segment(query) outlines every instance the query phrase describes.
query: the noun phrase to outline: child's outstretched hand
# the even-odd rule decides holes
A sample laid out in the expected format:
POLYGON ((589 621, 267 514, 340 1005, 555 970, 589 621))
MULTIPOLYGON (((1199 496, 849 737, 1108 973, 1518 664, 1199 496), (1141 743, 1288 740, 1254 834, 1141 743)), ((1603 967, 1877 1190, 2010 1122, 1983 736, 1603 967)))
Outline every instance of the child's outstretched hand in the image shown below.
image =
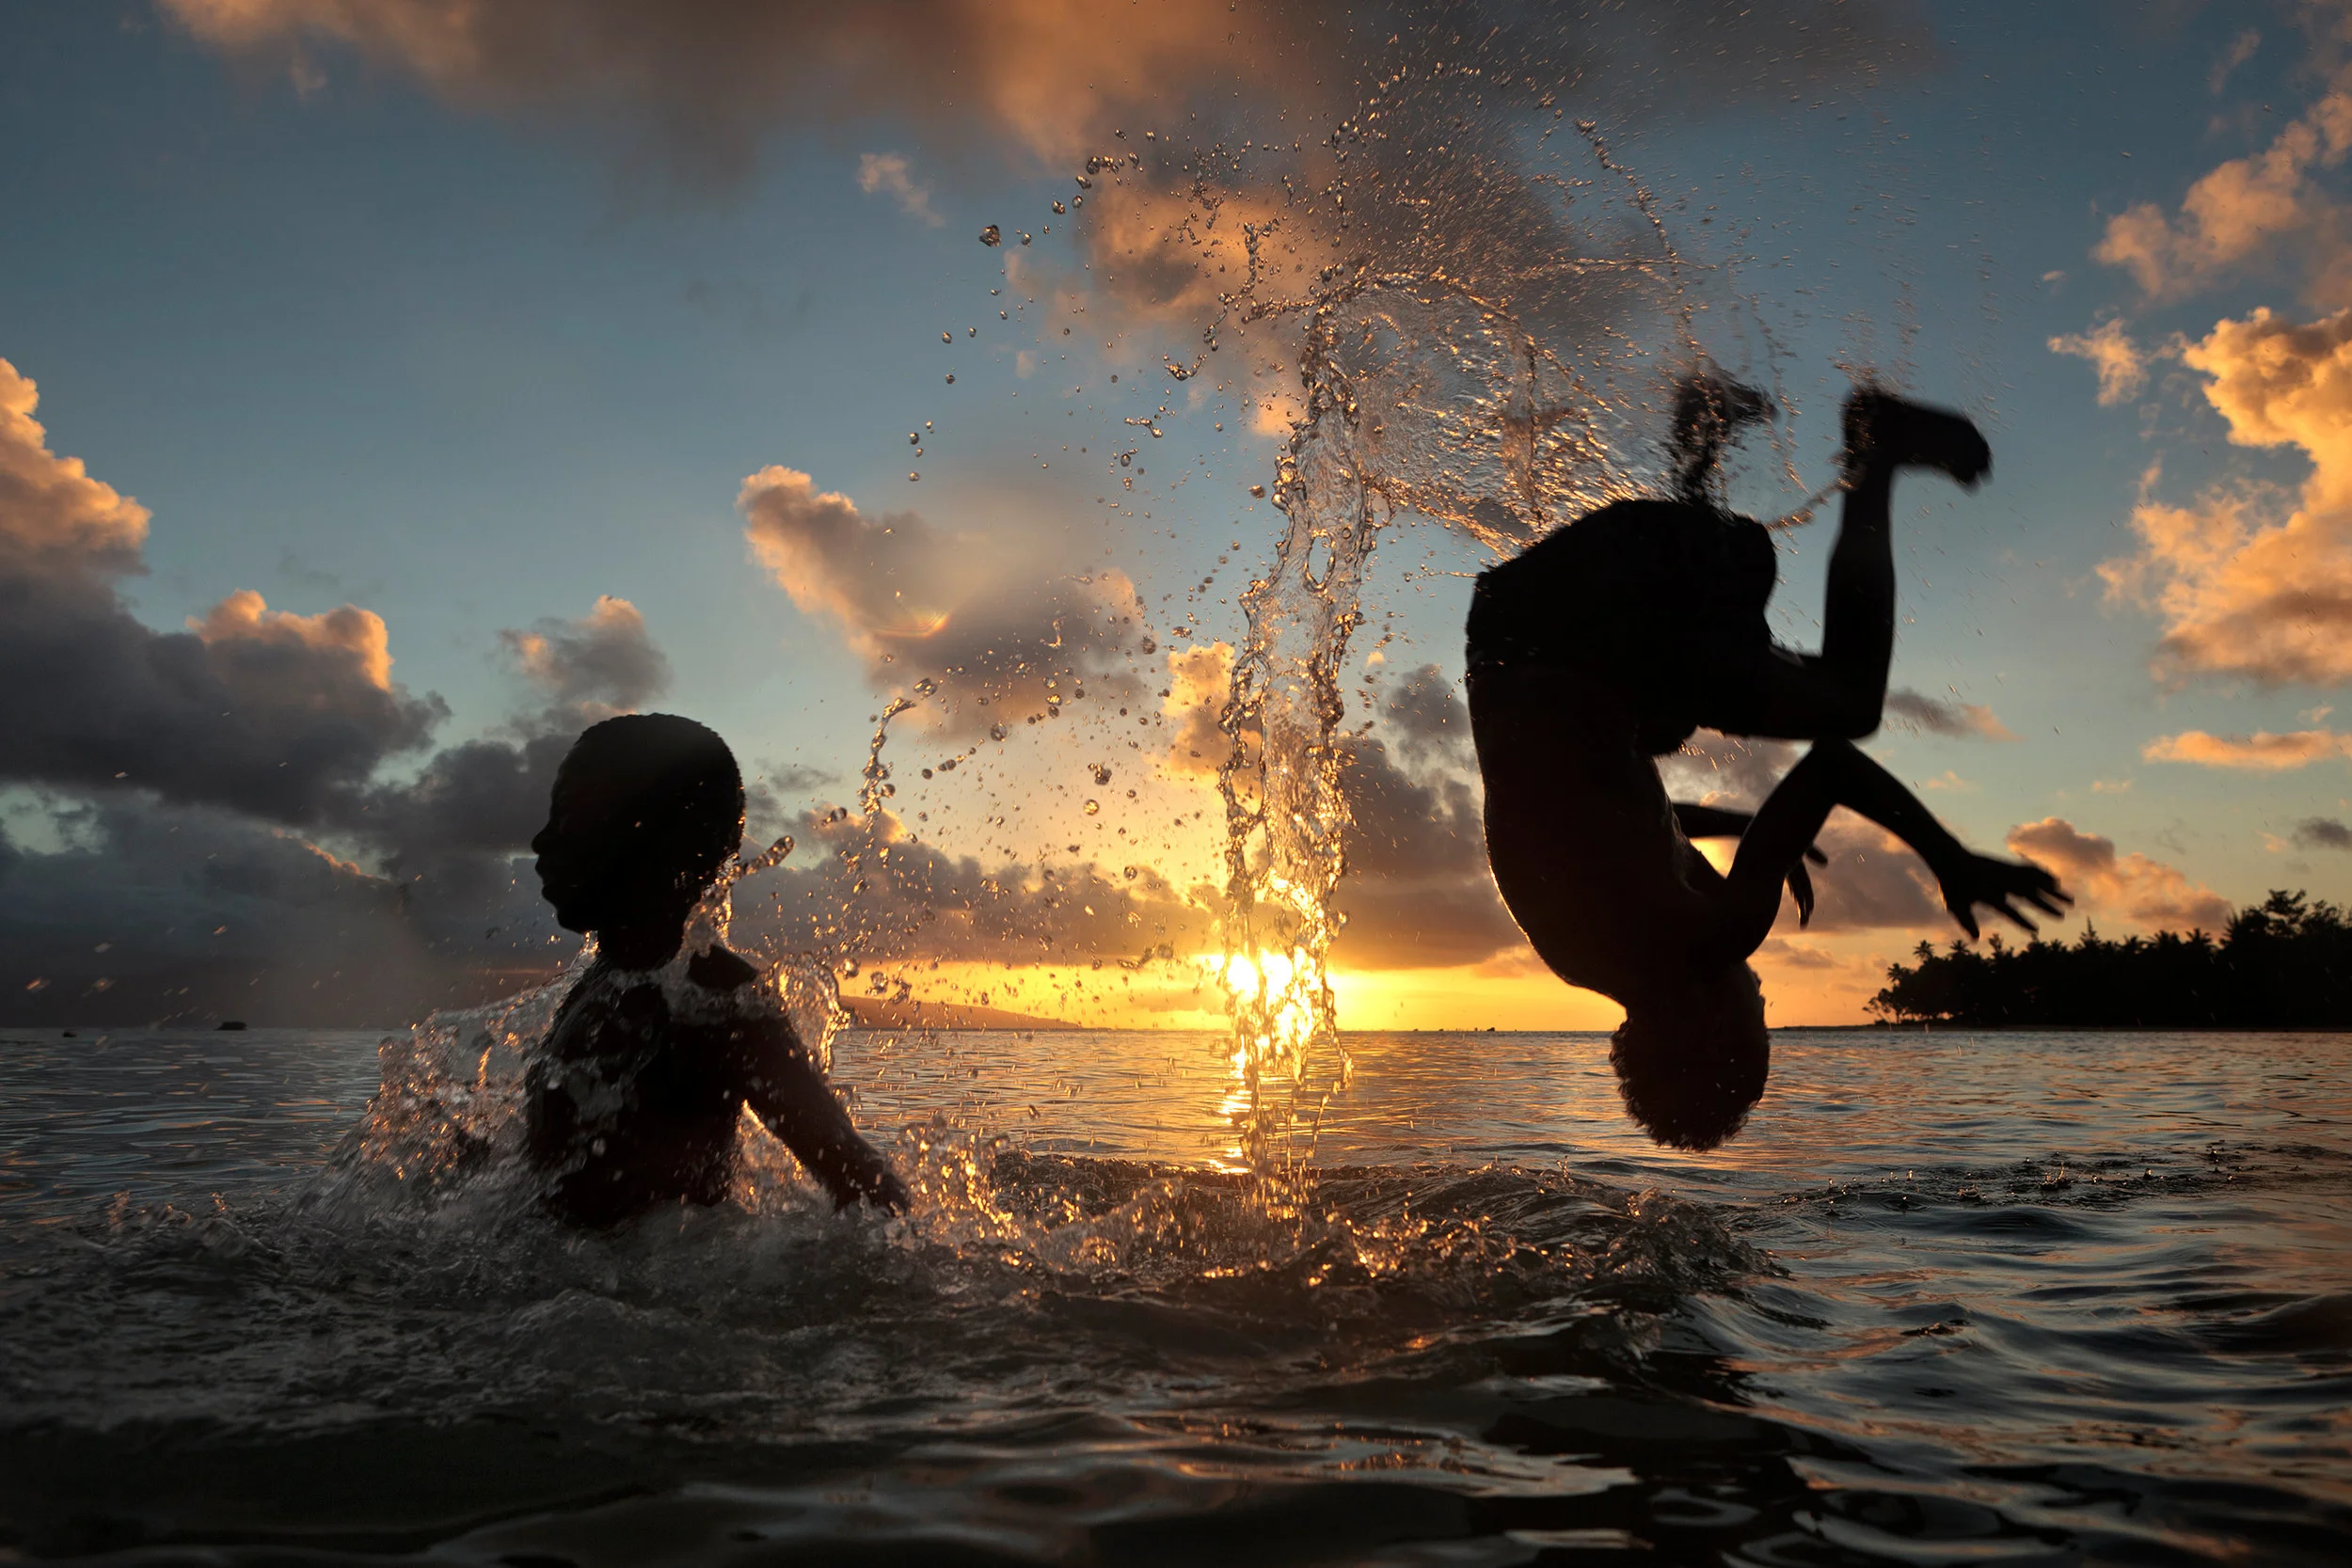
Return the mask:
POLYGON ((2073 902, 2051 874, 2029 863, 2009 861, 1964 852, 1957 864, 1939 875, 1947 909, 1971 939, 1978 937, 1980 929, 1973 910, 1978 904, 1990 908, 2028 933, 2036 933, 2039 927, 2011 902, 2018 899, 2053 917, 2063 917, 2062 906, 2073 902))

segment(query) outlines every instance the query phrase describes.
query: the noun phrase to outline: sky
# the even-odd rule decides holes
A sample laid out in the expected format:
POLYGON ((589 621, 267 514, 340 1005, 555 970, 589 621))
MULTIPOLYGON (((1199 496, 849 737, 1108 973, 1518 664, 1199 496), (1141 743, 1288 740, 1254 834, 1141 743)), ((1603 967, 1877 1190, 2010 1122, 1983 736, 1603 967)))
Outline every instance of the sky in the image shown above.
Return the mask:
MULTIPOLYGON (((730 739, 751 782, 751 852, 788 832, 793 854, 736 889, 737 939, 765 955, 813 953, 847 989, 1135 1025, 1215 1025, 1224 702, 1248 586, 1274 558, 1313 322, 1406 345, 1361 382, 1388 395, 1359 626, 1340 660, 1340 782, 1353 817, 1333 975, 1347 1027, 1610 1027, 1619 1009, 1546 973, 1492 893, 1460 695, 1460 621, 1500 515, 1523 533, 1658 481, 1664 389, 1701 361, 1766 387, 1782 417, 1725 475, 1736 506, 1778 519, 1834 479, 1837 404, 1859 378, 1966 410, 1996 453, 1980 491, 1908 476, 1896 492, 1902 617, 1887 725, 1868 747, 1971 844, 2041 861, 2078 896, 2055 936, 2217 927, 2275 887, 2352 898, 2352 730, 2334 710, 2352 670, 2352 6, 2329 3, 1386 5, 933 0, 883 8, 599 0, 100 0, 13 7, 0 27, 0 1022, 119 1023, 170 1018, 386 1025, 529 984, 575 950, 537 902, 526 847, 561 752, 585 723, 631 709, 690 713, 730 739), (1476 509, 1508 476, 1491 389, 1532 344, 1581 410, 1514 515, 1476 509), (1374 307, 1328 292, 1350 269, 1453 286, 1492 309, 1374 307)), ((1757 959, 1774 1023, 1859 1022, 1890 961, 1956 935, 1916 863, 1864 823, 1836 820, 1811 927, 1789 911, 1757 959)), ((1795 751, 1705 736, 1663 768, 1682 798, 1752 803, 1795 751)), ((1812 645, 1836 503, 1779 535, 1781 634, 1812 645)))

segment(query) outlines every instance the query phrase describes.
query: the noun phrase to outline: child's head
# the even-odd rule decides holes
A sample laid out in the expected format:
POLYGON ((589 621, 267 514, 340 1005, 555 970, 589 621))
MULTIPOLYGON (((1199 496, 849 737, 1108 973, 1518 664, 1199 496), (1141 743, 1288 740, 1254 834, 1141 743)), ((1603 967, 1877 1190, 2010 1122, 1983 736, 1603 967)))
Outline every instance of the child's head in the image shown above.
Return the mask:
POLYGON ((1769 1069, 1769 1041, 1760 986, 1752 969, 1743 962, 1732 964, 1704 981, 1629 1006, 1625 1022, 1613 1036, 1611 1059, 1629 1115, 1659 1143, 1693 1150, 1712 1149, 1738 1132, 1765 1087, 1769 1069))
POLYGON ((681 922, 740 846, 745 796, 736 760, 721 737, 704 725, 675 715, 628 715, 599 722, 581 735, 561 765, 552 789, 548 824, 532 841, 543 891, 562 927, 580 932, 681 922))

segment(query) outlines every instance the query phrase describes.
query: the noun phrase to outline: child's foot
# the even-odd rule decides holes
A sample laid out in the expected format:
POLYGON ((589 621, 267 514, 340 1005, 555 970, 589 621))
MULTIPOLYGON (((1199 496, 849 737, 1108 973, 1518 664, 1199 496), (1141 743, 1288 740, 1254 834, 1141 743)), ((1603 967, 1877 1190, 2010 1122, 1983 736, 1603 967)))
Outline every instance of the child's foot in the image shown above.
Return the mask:
POLYGON ((1871 468, 1923 467, 1940 470, 1966 488, 1974 488, 1991 468, 1991 449, 1971 421, 1958 413, 1915 404, 1882 391, 1864 389, 1850 396, 1844 409, 1845 466, 1851 474, 1871 468))

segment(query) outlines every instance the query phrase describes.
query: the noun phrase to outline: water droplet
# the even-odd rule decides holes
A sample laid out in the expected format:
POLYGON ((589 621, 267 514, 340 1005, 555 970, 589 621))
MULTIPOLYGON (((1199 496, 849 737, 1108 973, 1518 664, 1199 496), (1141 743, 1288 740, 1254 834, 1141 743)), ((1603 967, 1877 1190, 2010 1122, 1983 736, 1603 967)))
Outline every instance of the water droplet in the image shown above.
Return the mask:
POLYGON ((942 337, 943 343, 952 343, 952 335, 951 331, 943 330, 942 337))
POLYGON ((917 433, 910 432, 908 437, 910 445, 919 445, 920 437, 917 433))
POLYGON ((1107 766, 1100 764, 1089 765, 1089 769, 1094 782, 1099 785, 1108 784, 1112 777, 1112 771, 1107 766))
POLYGON ((1099 801, 1089 798, 1084 803, 1084 813, 1090 816, 1099 815, 1101 809, 1099 801))
POLYGON ((910 471, 908 477, 910 482, 919 482, 920 477, 919 472, 914 471, 910 471))
POLYGON ((951 372, 946 375, 946 383, 951 385, 955 384, 956 376, 951 372))
POLYGON ((1125 879, 1131 880, 1136 879, 1138 875, 1138 868, 1132 864, 1122 867, 1122 875, 1125 879))
POLYGON ((980 243, 987 246, 994 247, 1001 243, 1001 231, 999 226, 992 224, 985 227, 978 236, 980 243))
POLYGON ((1265 486, 1262 483, 1249 485, 1248 493, 1255 498, 1263 498, 1265 493, 1265 486))
POLYGON ((1063 202, 1057 199, 1052 202, 1052 211, 1057 214, 1065 214, 1067 210, 1063 202))

